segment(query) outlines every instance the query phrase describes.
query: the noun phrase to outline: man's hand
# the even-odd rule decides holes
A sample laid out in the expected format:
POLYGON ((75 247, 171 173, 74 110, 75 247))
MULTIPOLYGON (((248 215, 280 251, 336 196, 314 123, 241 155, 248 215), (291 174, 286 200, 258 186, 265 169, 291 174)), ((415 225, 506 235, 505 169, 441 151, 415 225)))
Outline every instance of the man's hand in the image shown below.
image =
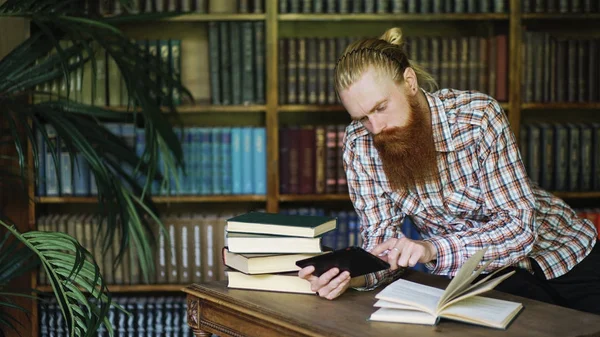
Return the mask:
POLYGON ((338 268, 333 268, 323 274, 319 277, 312 275, 314 271, 314 266, 309 266, 300 270, 298 274, 300 278, 308 280, 311 284, 311 290, 316 292, 321 297, 331 300, 338 297, 346 291, 352 283, 352 286, 363 286, 365 282, 361 282, 357 279, 364 279, 364 277, 359 277, 351 279, 348 271, 345 271, 340 274, 338 268))
POLYGON ((437 255, 437 251, 434 245, 430 242, 419 240, 411 240, 404 237, 399 239, 395 238, 389 239, 373 248, 371 253, 386 261, 390 264, 392 270, 402 267, 413 266, 417 263, 426 263, 436 259, 437 255), (387 255, 379 256, 386 253, 387 251, 387 255))

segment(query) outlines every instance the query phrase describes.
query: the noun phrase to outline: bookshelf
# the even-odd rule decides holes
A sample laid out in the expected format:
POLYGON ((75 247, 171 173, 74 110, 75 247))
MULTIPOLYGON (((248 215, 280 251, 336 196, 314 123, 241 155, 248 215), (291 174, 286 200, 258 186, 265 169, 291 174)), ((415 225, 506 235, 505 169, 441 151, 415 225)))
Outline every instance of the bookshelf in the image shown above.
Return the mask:
MULTIPOLYGON (((137 37, 144 37, 156 31, 161 31, 156 38, 164 38, 171 33, 181 34, 182 39, 193 36, 193 32, 183 32, 189 28, 205 27, 210 22, 263 22, 265 26, 265 103, 244 105, 213 105, 202 102, 195 105, 182 105, 177 109, 186 123, 208 123, 207 119, 217 116, 217 122, 225 119, 232 114, 243 121, 264 126, 266 130, 266 193, 262 195, 203 195, 157 196, 153 199, 162 207, 168 210, 172 204, 191 209, 201 204, 237 207, 248 203, 257 203, 269 212, 279 212, 282 206, 296 203, 317 205, 332 202, 351 206, 349 196, 343 193, 305 194, 289 194, 280 192, 280 131, 284 121, 299 118, 317 121, 339 118, 346 113, 342 105, 336 104, 286 104, 279 101, 279 38, 294 37, 297 30, 306 29, 306 34, 333 36, 322 28, 325 23, 334 26, 338 31, 347 25, 366 28, 368 32, 378 34, 384 31, 382 27, 407 26, 408 35, 421 29, 431 34, 432 29, 447 28, 451 34, 467 34, 474 27, 505 32, 508 38, 508 67, 507 100, 500 102, 519 141, 520 129, 525 116, 536 110, 550 110, 559 114, 565 111, 581 110, 596 114, 600 108, 600 102, 582 102, 554 103, 524 102, 522 90, 524 84, 521 76, 525 67, 522 61, 522 39, 526 24, 539 21, 553 23, 569 20, 582 20, 590 22, 600 19, 600 13, 565 14, 523 13, 520 0, 509 0, 507 13, 387 14, 313 14, 309 13, 283 14, 278 13, 278 0, 265 0, 265 14, 186 14, 178 17, 158 20, 156 27, 123 25, 123 30, 137 37), (424 28, 433 24, 436 28, 424 28)), ((31 185, 29 191, 30 201, 26 210, 29 216, 29 225, 34 227, 40 207, 48 210, 66 205, 93 204, 97 202, 96 197, 37 197, 31 185)), ((137 293, 177 293, 187 284, 151 284, 147 285, 110 285, 109 290, 122 294, 137 293)), ((553 192, 559 197, 571 200, 600 199, 600 191, 575 192, 553 192)), ((32 273, 32 286, 45 293, 51 290, 48 286, 37 286, 36 275, 32 273)), ((110 107, 116 111, 127 112, 126 107, 110 107)), ((37 308, 33 308, 33 317, 37 316, 37 308)))

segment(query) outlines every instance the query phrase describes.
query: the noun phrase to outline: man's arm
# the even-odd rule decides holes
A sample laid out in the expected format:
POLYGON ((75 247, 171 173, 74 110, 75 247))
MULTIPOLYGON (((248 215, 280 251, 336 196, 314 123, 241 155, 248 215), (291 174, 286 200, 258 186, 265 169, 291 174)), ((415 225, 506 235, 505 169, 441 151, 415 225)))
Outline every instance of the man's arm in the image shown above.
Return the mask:
POLYGON ((477 159, 481 167, 477 174, 485 208, 494 214, 486 223, 468 227, 469 229, 447 235, 427 239, 438 251, 437 260, 430 263, 428 267, 433 267, 433 273, 453 275, 469 257, 482 247, 489 246, 483 261, 493 260, 490 271, 502 265, 515 263, 528 254, 536 240, 535 221, 535 201, 529 179, 519 154, 514 135, 504 114, 498 104, 494 102, 487 107, 486 115, 490 116, 484 126, 483 135, 477 147, 477 159))
MULTIPOLYGON (((375 246, 392 237, 405 237, 399 229, 405 215, 397 211, 391 199, 383 197, 386 193, 380 185, 367 171, 356 154, 352 146, 344 142, 343 156, 350 197, 361 223, 361 234, 363 241, 363 248, 368 251, 372 250, 375 246)), ((352 280, 351 286, 359 290, 371 290, 383 283, 388 283, 403 271, 399 269, 395 271, 388 270, 370 274, 352 280)))

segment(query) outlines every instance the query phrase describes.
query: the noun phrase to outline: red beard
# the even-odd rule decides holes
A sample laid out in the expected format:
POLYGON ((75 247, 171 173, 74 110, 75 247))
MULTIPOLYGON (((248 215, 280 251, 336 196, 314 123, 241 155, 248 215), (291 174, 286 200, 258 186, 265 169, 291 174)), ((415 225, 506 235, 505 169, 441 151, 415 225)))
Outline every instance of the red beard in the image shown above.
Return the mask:
POLYGON ((434 146, 432 127, 427 109, 421 108, 415 98, 409 98, 410 114, 408 124, 402 127, 395 127, 387 129, 373 136, 374 144, 382 161, 384 171, 392 189, 399 191, 411 189, 417 185, 426 183, 439 175, 437 164, 437 153, 434 146))

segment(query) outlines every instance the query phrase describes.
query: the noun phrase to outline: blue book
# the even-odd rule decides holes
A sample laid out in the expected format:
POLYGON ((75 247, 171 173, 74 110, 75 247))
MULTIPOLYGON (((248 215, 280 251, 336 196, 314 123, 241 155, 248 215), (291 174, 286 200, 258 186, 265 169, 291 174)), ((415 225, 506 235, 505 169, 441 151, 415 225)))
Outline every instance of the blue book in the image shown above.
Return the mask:
POLYGON ((231 137, 232 129, 227 127, 228 128, 224 128, 221 134, 222 168, 221 173, 222 179, 221 183, 222 187, 222 194, 232 194, 232 158, 231 154, 232 150, 231 141, 231 137))
POLYGON ((267 189, 266 187, 267 183, 267 170, 266 163, 267 159, 266 154, 266 131, 264 127, 252 128, 253 136, 253 167, 253 179, 254 194, 259 195, 266 195, 267 189))
POLYGON ((252 127, 242 127, 242 139, 241 144, 243 169, 242 170, 242 194, 252 194, 254 191, 253 187, 254 169, 253 155, 252 142, 252 127))
POLYGON ((240 127, 232 128, 231 140, 232 146, 231 152, 232 168, 232 193, 237 195, 238 194, 242 194, 242 162, 243 164, 242 155, 242 130, 240 127))
POLYGON ((213 193, 212 178, 212 162, 213 158, 212 153, 212 135, 210 129, 206 128, 202 128, 201 131, 201 180, 200 193, 205 195, 213 193))
POLYGON ((201 147, 202 133, 200 127, 192 127, 190 131, 191 137, 190 162, 190 166, 191 194, 196 195, 201 194, 201 170, 202 172, 201 163, 201 147))
MULTIPOLYGON (((135 152, 138 157, 142 160, 144 153, 146 144, 145 137, 145 128, 136 128, 135 133, 135 152)), ((143 173, 138 172, 136 177, 139 184, 141 188, 143 188, 147 178, 143 173)), ((152 191, 147 191, 150 192, 152 191)))
POLYGON ((340 211, 338 214, 337 232, 336 245, 336 249, 342 249, 348 247, 349 245, 350 234, 349 229, 349 217, 347 211, 340 211))
POLYGON ((78 153, 75 158, 75 163, 73 175, 74 187, 74 195, 79 196, 86 196, 90 194, 90 181, 89 177, 90 175, 89 165, 83 154, 78 153))
POLYGON ((60 160, 60 168, 59 191, 59 195, 73 195, 73 187, 72 162, 70 153, 68 148, 65 142, 61 140, 60 136, 57 136, 57 140, 59 152, 60 160))
MULTIPOLYGON (((169 195, 175 196, 176 195, 180 195, 182 192, 182 183, 181 179, 182 175, 182 167, 177 167, 174 172, 169 172, 169 195)), ((178 128, 174 128, 174 132, 178 140, 182 143, 183 135, 181 128, 176 127, 178 128)), ((183 144, 182 149, 183 151, 183 144)), ((175 158, 172 159, 175 160, 175 158)))
POLYGON ((555 159, 554 164, 554 189, 557 191, 565 191, 567 186, 568 163, 568 132, 564 124, 557 123, 553 125, 555 129, 554 136, 555 137, 554 144, 555 159))
POLYGON ((181 178, 182 186, 182 193, 188 195, 195 194, 194 190, 193 158, 193 141, 192 128, 186 127, 183 131, 183 139, 182 148, 184 155, 185 161, 184 163, 185 171, 181 178))
POLYGON ((46 170, 46 163, 45 165, 46 157, 46 143, 41 131, 37 130, 36 135, 36 141, 37 153, 38 165, 36 179, 37 177, 36 192, 37 196, 46 196, 46 178, 45 174, 46 170))
MULTIPOLYGON (((118 135, 122 138, 125 143, 131 150, 135 151, 135 142, 136 138, 135 131, 135 126, 130 123, 122 123, 119 127, 119 133, 118 135)), ((135 167, 124 163, 122 167, 125 173, 130 176, 133 176, 134 171, 135 167)), ((126 187, 131 188, 128 183, 124 178, 122 181, 126 187)))
POLYGON ((212 178, 212 193, 215 195, 222 195, 222 172, 223 168, 222 164, 222 135, 223 131, 222 128, 213 128, 211 131, 211 136, 212 142, 211 146, 212 154, 212 172, 211 176, 212 178))

